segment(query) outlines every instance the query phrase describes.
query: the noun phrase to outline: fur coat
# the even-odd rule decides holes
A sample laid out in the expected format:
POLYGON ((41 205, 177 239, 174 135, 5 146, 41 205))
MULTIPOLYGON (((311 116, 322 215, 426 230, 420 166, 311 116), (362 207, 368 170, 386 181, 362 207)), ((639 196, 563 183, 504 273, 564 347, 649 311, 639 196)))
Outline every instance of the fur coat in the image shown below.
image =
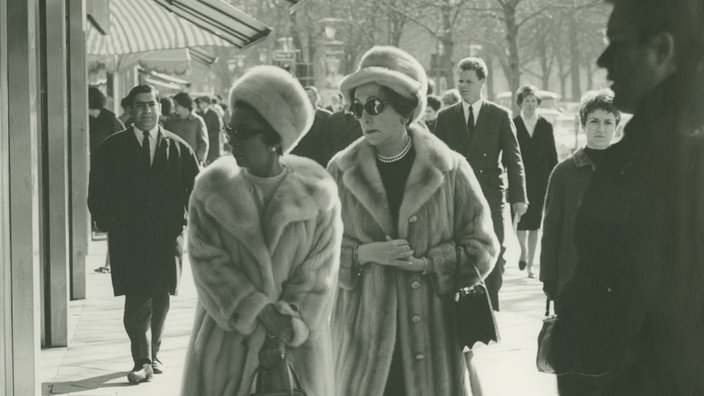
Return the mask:
POLYGON ((408 130, 413 139, 416 156, 408 180, 400 210, 398 224, 392 224, 383 184, 376 165, 374 149, 363 137, 334 157, 328 168, 338 185, 345 228, 340 263, 340 288, 334 310, 332 324, 337 390, 337 395, 354 396, 382 396, 396 344, 400 348, 406 387, 409 396, 438 395, 466 395, 468 388, 465 363, 459 347, 448 296, 455 286, 456 242, 465 249, 468 260, 461 262, 460 285, 476 284, 478 280, 472 265, 476 265, 483 277, 490 272, 498 252, 498 242, 494 234, 488 205, 470 166, 462 156, 454 152, 424 128, 414 125, 408 130), (354 245, 385 240, 385 236, 407 239, 417 256, 429 259, 427 275, 369 263, 360 274, 353 264, 354 245))
POLYGON ((258 354, 266 333, 257 316, 267 304, 276 303, 280 311, 294 315, 294 341, 287 347, 286 358, 298 375, 305 390, 312 396, 330 396, 334 388, 329 323, 337 279, 342 231, 336 185, 322 167, 311 160, 294 156, 283 156, 282 163, 290 170, 263 213, 258 212, 253 189, 232 156, 219 158, 198 177, 190 202, 189 223, 189 251, 194 279, 198 294, 195 322, 188 349, 184 376, 183 395, 217 396, 249 395, 251 382, 258 366, 258 354))

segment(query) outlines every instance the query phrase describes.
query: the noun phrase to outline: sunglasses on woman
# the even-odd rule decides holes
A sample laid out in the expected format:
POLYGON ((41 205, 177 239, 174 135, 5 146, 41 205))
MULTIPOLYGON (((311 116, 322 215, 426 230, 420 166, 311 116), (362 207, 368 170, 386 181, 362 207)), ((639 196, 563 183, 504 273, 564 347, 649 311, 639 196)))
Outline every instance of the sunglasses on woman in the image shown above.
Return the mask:
POLYGON ((378 115, 383 112, 386 106, 390 102, 377 99, 369 99, 363 104, 359 101, 355 101, 350 107, 351 112, 356 119, 361 119, 364 111, 365 111, 370 115, 374 116, 378 115))
POLYGON ((261 129, 254 129, 250 130, 242 128, 243 129, 236 129, 229 125, 224 126, 225 133, 224 136, 225 143, 229 143, 234 140, 238 140, 241 141, 253 136, 265 133, 265 130, 261 129))

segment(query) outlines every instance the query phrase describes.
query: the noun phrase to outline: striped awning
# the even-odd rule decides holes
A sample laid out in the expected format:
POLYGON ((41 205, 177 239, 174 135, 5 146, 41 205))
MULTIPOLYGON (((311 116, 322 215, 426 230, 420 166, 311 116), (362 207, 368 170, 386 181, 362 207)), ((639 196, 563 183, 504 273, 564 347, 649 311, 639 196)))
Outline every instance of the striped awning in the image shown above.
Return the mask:
POLYGON ((243 48, 270 34, 269 28, 233 7, 218 0, 180 0, 180 3, 187 3, 198 7, 215 2, 220 4, 206 15, 195 13, 187 17, 168 10, 175 5, 174 0, 110 0, 108 14, 108 26, 96 26, 89 17, 86 47, 87 53, 93 55, 118 55, 148 51, 206 46, 235 46, 243 48), (217 15, 218 24, 213 23, 214 15, 217 15), (223 23, 227 30, 223 30, 223 23))

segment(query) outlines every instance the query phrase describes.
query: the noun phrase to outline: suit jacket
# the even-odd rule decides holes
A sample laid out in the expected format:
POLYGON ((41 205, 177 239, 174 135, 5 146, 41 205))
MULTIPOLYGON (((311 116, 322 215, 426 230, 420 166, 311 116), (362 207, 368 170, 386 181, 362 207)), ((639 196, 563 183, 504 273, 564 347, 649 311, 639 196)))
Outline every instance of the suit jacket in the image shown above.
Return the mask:
POLYGON ((205 163, 206 157, 208 153, 209 143, 209 138, 207 128, 204 119, 194 112, 191 112, 186 118, 182 118, 178 115, 174 115, 168 118, 163 124, 166 129, 173 132, 187 142, 194 151, 196 155, 197 159, 200 163, 205 163))
POLYGON ((493 212, 499 209, 504 200, 503 194, 505 187, 501 177, 504 166, 507 170, 508 176, 508 199, 509 203, 527 202, 524 168, 516 135, 516 131, 508 110, 484 99, 473 133, 470 137, 461 102, 440 111, 435 128, 435 134, 451 148, 463 155, 467 159, 474 171, 493 212))
POLYGON ((151 168, 147 168, 143 160, 141 146, 134 134, 133 128, 128 128, 109 137, 99 146, 91 164, 88 203, 91 213, 99 228, 107 231, 114 294, 145 293, 157 288, 176 294, 181 271, 182 242, 181 233, 185 224, 187 203, 199 168, 193 151, 186 142, 171 132, 159 127, 157 147, 151 168))
POLYGON ((328 125, 327 121, 333 113, 321 108, 316 108, 314 121, 311 127, 301 139, 296 146, 290 153, 312 159, 319 163, 321 166, 325 167, 333 153, 328 153, 327 147, 329 146, 328 140, 330 139, 328 125))

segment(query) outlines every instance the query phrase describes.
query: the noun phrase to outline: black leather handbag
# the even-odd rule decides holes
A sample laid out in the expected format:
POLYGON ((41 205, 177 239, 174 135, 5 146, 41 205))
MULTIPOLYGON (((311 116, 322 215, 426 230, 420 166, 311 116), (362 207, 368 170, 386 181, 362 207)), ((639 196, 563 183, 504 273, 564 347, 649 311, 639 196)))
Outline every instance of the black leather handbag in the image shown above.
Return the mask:
POLYGON ((472 263, 473 268, 480 282, 472 287, 463 287, 459 286, 461 264, 463 255, 463 248, 456 243, 455 291, 452 296, 452 307, 454 315, 460 348, 472 348, 477 341, 488 344, 492 341, 500 342, 500 336, 492 305, 484 282, 476 266, 472 263))
POLYGON ((551 301, 548 297, 546 300, 546 309, 541 330, 538 336, 538 349, 536 359, 536 365, 539 372, 555 374, 555 371, 549 361, 550 350, 551 346, 551 337, 554 326, 557 319, 557 314, 550 314, 550 309, 551 301))
POLYGON ((254 376, 250 389, 251 396, 307 396, 306 392, 301 387, 298 377, 283 355, 282 359, 270 367, 259 366, 254 376))

